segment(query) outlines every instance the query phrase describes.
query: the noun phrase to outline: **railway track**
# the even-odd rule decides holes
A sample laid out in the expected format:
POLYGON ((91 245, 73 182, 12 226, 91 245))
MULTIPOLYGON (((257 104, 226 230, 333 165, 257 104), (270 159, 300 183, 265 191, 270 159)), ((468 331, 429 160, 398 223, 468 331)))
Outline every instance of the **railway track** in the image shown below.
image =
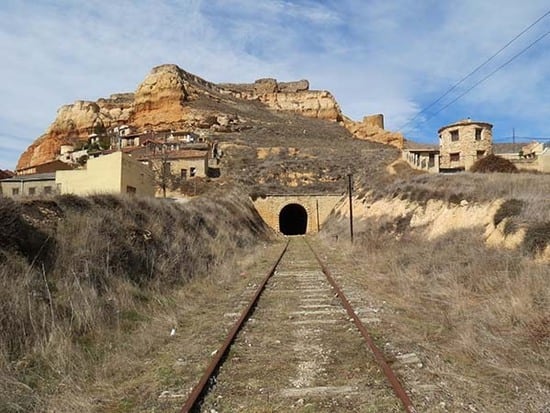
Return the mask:
POLYGON ((367 330, 327 268, 304 238, 291 238, 277 261, 257 288, 252 298, 241 312, 225 315, 236 320, 224 343, 213 355, 212 361, 182 407, 181 412, 262 412, 285 411, 312 412, 416 412, 407 394, 381 353, 375 345, 367 330))

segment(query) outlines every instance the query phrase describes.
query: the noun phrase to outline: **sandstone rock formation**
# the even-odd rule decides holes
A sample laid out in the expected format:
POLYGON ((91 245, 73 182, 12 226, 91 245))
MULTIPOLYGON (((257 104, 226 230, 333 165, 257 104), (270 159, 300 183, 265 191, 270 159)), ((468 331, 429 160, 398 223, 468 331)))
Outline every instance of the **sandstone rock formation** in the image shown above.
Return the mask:
POLYGON ((53 160, 60 152, 61 145, 67 144, 74 145, 85 142, 91 133, 106 133, 123 124, 129 125, 136 131, 168 129, 207 129, 213 132, 236 132, 247 128, 246 120, 236 115, 233 108, 238 107, 243 100, 261 102, 274 110, 294 112, 308 117, 341 122, 357 137, 402 147, 403 137, 399 134, 393 134, 383 129, 383 120, 367 117, 361 122, 355 122, 344 118, 338 104, 329 91, 309 90, 309 83, 306 79, 294 82, 279 82, 272 78, 260 79, 250 84, 214 84, 183 70, 176 65, 166 64, 154 68, 133 93, 119 93, 96 101, 78 101, 60 108, 54 121, 42 136, 32 143, 21 156, 17 166, 18 170, 53 160))
POLYGON ((138 87, 135 94, 134 109, 131 124, 138 129, 161 127, 168 127, 175 124, 182 126, 187 122, 202 124, 209 123, 206 119, 214 114, 208 114, 204 116, 200 116, 190 108, 187 102, 210 92, 219 93, 219 89, 215 85, 185 71, 175 65, 163 65, 154 68, 151 72, 138 87))
POLYGON ((108 98, 101 98, 97 102, 85 101, 77 101, 73 104, 65 105, 58 110, 56 118, 44 134, 31 144, 21 156, 17 166, 17 170, 51 161, 59 154, 61 145, 68 144, 74 145, 86 140, 90 133, 101 132, 121 122, 127 121, 133 109, 133 94, 115 94, 108 98))
POLYGON ((230 92, 235 96, 242 99, 253 100, 258 100, 267 105, 271 108, 282 111, 291 111, 308 117, 317 118, 334 121, 341 121, 343 116, 338 104, 330 92, 326 91, 309 90, 309 81, 303 80, 292 82, 277 82, 277 79, 268 78, 256 80, 253 84, 236 84, 226 83, 218 85, 222 88, 230 92))

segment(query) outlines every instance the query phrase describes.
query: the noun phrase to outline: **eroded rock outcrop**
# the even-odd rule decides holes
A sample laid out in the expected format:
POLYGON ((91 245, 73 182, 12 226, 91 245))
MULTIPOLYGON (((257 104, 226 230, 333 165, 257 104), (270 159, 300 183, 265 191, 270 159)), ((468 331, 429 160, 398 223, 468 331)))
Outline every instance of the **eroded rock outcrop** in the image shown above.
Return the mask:
POLYGON ((101 132, 121 122, 126 122, 133 111, 133 93, 115 94, 108 98, 101 98, 97 102, 87 101, 77 101, 73 104, 65 105, 59 108, 56 118, 43 135, 30 145, 21 156, 17 166, 17 170, 44 163, 53 160, 59 153, 61 145, 68 144, 75 145, 86 140, 89 134, 101 132))
MULTIPOLYGON (((356 221, 355 225, 359 228, 369 219, 386 226, 385 231, 394 232, 397 237, 399 232, 404 230, 396 227, 405 223, 408 229, 420 231, 427 240, 433 240, 459 230, 467 230, 482 227, 484 231, 484 240, 487 245, 496 248, 514 249, 525 248, 525 241, 526 235, 533 223, 520 225, 511 230, 506 229, 511 217, 507 217, 496 223, 494 218, 506 200, 500 199, 482 202, 470 202, 464 199, 457 203, 453 203, 438 199, 431 199, 425 202, 419 202, 399 197, 374 199, 353 199, 353 210, 356 221)), ((550 244, 546 244, 538 251, 533 251, 536 258, 544 262, 550 262, 550 244)), ((337 208, 337 214, 347 219, 349 212, 349 206, 344 203, 337 208)))
POLYGON ((53 160, 59 153, 61 145, 66 144, 74 145, 87 139, 90 133, 104 132, 122 124, 128 124, 135 130, 144 130, 166 128, 209 128, 216 124, 218 118, 221 114, 213 110, 192 108, 186 103, 202 96, 220 95, 220 88, 214 84, 183 70, 175 65, 162 65, 152 69, 150 73, 138 87, 135 93, 124 93, 114 94, 107 98, 101 98, 97 102, 87 101, 78 101, 73 104, 63 106, 58 110, 57 117, 44 134, 31 144, 21 156, 17 166, 18 170, 53 160))
POLYGON ((401 133, 388 131, 384 129, 384 119, 382 114, 375 114, 377 115, 365 116, 361 122, 356 122, 348 118, 344 119, 344 125, 357 139, 364 139, 390 145, 394 146, 401 149, 404 145, 404 137, 401 133))
POLYGON ((138 87, 135 94, 134 112, 130 123, 138 129, 175 126, 180 127, 184 126, 209 127, 215 122, 217 115, 207 110, 194 110, 186 103, 204 95, 219 94, 220 90, 216 85, 183 70, 175 65, 163 65, 154 68, 151 72, 138 87))
POLYGON ((21 156, 17 166, 18 170, 50 161, 56 158, 63 144, 77 145, 81 142, 85 142, 91 133, 106 133, 123 124, 128 125, 135 131, 167 129, 208 129, 214 132, 235 132, 247 127, 246 120, 236 115, 234 109, 243 100, 256 100, 275 110, 293 112, 308 117, 341 122, 357 137, 390 144, 401 147, 403 139, 401 135, 388 132, 380 125, 366 117, 363 122, 354 122, 344 117, 336 100, 329 91, 309 90, 309 81, 281 82, 270 78, 260 79, 250 84, 213 84, 170 63, 153 68, 134 93, 120 93, 95 101, 78 101, 60 108, 54 121, 42 136, 32 143, 21 156))
POLYGON ((279 82, 275 79, 269 78, 264 79, 259 79, 250 84, 233 84, 229 83, 219 84, 221 88, 232 93, 236 97, 249 100, 258 100, 272 108, 277 110, 294 112, 309 117, 335 121, 341 121, 343 116, 339 106, 332 94, 327 91, 309 90, 309 81, 303 80, 292 82, 279 82))

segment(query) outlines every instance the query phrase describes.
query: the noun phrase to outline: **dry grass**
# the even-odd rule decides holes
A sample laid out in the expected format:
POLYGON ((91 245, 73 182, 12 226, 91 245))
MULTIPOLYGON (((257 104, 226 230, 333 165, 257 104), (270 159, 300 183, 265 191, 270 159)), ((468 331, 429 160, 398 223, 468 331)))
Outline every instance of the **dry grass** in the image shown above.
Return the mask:
POLYGON ((338 248, 353 265, 350 269, 356 276, 348 275, 346 279, 355 279, 354 289, 366 290, 379 302, 387 302, 385 340, 397 342, 402 351, 416 351, 427 365, 408 379, 414 384, 435 384, 439 389, 435 396, 417 391, 416 401, 424 411, 437 411, 439 401, 446 404, 447 411, 468 411, 468 405, 482 412, 541 412, 550 407, 550 378, 547 367, 550 363, 550 329, 548 325, 550 314, 550 288, 548 282, 548 265, 534 262, 520 251, 489 249, 483 243, 482 230, 456 231, 430 242, 417 237, 414 233, 406 232, 397 238, 380 227, 380 223, 369 221, 357 235, 354 247, 347 252, 342 243, 334 245, 335 234, 340 234, 340 239, 345 239, 345 223, 333 223, 331 229, 324 236, 326 246, 338 248))
POLYGON ((535 255, 544 250, 546 246, 550 244, 550 232, 548 228, 550 221, 550 176, 543 174, 513 174, 499 173, 483 174, 462 173, 449 175, 422 175, 399 180, 382 188, 368 192, 367 196, 371 199, 377 199, 385 197, 414 201, 421 205, 430 200, 442 200, 449 203, 458 205, 464 200, 468 202, 490 202, 502 198, 504 202, 494 217, 494 225, 507 218, 504 231, 507 235, 514 232, 519 228, 524 228, 527 232, 523 245, 525 251, 531 255, 535 255))
POLYGON ((514 199, 525 204, 519 216, 523 220, 550 221, 550 210, 547 206, 550 199, 550 179, 548 175, 540 174, 512 174, 500 173, 484 174, 460 173, 451 175, 439 174, 435 175, 427 174, 397 181, 383 188, 379 188, 372 195, 376 197, 398 197, 423 202, 432 199, 444 200, 457 205, 462 200, 472 202, 492 201, 498 199, 510 200, 514 199))
POLYGON ((272 111, 248 102, 238 109, 253 108, 251 112, 243 113, 242 117, 247 119, 248 128, 237 133, 225 133, 216 136, 225 153, 221 163, 221 183, 230 180, 243 183, 253 193, 314 193, 322 192, 345 193, 347 173, 352 173, 357 176, 369 176, 365 181, 371 189, 388 177, 384 167, 398 157, 398 149, 385 145, 356 139, 340 124, 323 120, 306 118, 296 114, 272 111), (258 157, 258 149, 277 148, 258 157))
POLYGON ((456 174, 426 174, 404 180, 400 180, 385 188, 379 188, 380 195, 387 196, 400 196, 410 199, 440 199, 452 201, 464 199, 471 201, 483 201, 501 198, 506 199, 542 199, 548 201, 550 190, 550 180, 548 175, 538 174, 507 174, 503 173, 483 174, 460 173, 456 174))
MULTIPOLYGON (((255 211, 240 193, 231 192, 210 198, 201 198, 182 205, 155 200, 109 196, 95 196, 85 199, 72 196, 64 196, 46 201, 35 201, 19 204, 4 198, 0 199, 0 227, 9 237, 3 237, 0 252, 0 412, 49 411, 55 394, 73 391, 91 378, 97 365, 122 341, 128 340, 138 327, 152 321, 152 315, 166 313, 173 293, 192 279, 220 273, 223 263, 230 262, 236 251, 251 247, 268 238, 268 232, 255 211)), ((65 411, 78 410, 85 401, 80 397, 65 407, 65 411)))

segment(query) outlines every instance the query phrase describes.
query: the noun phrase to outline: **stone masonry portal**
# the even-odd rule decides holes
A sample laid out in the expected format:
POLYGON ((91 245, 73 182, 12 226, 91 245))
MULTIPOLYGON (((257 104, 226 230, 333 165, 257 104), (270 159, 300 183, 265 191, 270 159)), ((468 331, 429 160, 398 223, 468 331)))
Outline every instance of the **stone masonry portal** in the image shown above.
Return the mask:
POLYGON ((267 224, 276 231, 285 235, 298 235, 318 232, 322 227, 338 202, 343 199, 343 195, 292 195, 270 194, 252 200, 259 214, 267 224))

